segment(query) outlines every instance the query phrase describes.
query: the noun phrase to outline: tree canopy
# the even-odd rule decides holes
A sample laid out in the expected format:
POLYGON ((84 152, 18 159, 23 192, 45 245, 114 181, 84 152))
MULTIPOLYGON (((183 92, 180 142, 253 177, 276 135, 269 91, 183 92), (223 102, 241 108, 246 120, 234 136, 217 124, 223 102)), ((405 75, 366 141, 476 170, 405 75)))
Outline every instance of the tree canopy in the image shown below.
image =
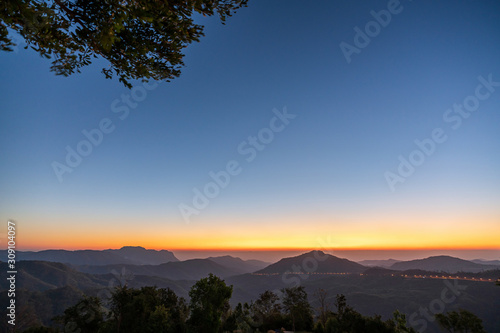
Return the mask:
POLYGON ((312 308, 309 303, 307 298, 307 294, 303 286, 296 287, 288 288, 281 289, 284 295, 282 303, 284 309, 291 319, 293 331, 297 329, 300 330, 308 329, 312 328, 313 320, 312 308))
POLYGON ((218 333, 223 324, 222 318, 230 309, 229 303, 232 293, 232 286, 227 286, 224 281, 212 274, 196 282, 189 292, 190 299, 190 303, 189 307, 191 312, 191 316, 188 322, 189 327, 195 332, 218 333))
POLYGON ((472 313, 465 310, 461 309, 458 311, 452 311, 448 313, 444 314, 440 313, 435 315, 435 317, 439 325, 448 332, 453 333, 486 333, 484 329, 483 330, 482 320, 472 313))
POLYGON ((136 79, 168 81, 180 75, 180 68, 184 65, 182 49, 204 35, 203 26, 194 23, 193 15, 197 13, 206 16, 218 15, 222 23, 239 8, 246 5, 248 0, 191 0, 161 1, 139 0, 124 1, 116 0, 60 0, 48 1, 26 0, 3 0, 0 4, 0 50, 12 51, 15 44, 9 32, 9 28, 20 34, 27 43, 25 48, 30 47, 44 57, 53 59, 51 69, 58 75, 68 76, 91 64, 93 58, 101 57, 109 62, 109 67, 101 69, 106 78, 112 78, 115 74, 125 86, 131 87, 130 80, 136 79))
MULTIPOLYGON (((184 298, 177 296, 173 290, 154 287, 130 288, 124 285, 114 288, 108 303, 96 297, 84 297, 53 320, 53 327, 34 326, 22 331, 26 333, 55 333, 59 332, 102 333, 228 333, 232 332, 251 333, 285 330, 289 329, 317 333, 416 333, 415 329, 408 326, 406 315, 396 310, 392 319, 383 320, 380 315, 364 316, 348 304, 345 296, 338 293, 334 299, 332 310, 328 309, 329 292, 322 290, 316 295, 321 307, 315 315, 308 300, 307 292, 303 286, 282 289, 279 294, 268 290, 260 294, 255 302, 238 304, 233 309, 229 303, 233 288, 215 275, 211 274, 195 283, 189 291, 190 300, 189 305, 184 298)), ((485 333, 481 319, 467 311, 461 310, 436 315, 436 320, 443 330, 452 333, 485 333)))

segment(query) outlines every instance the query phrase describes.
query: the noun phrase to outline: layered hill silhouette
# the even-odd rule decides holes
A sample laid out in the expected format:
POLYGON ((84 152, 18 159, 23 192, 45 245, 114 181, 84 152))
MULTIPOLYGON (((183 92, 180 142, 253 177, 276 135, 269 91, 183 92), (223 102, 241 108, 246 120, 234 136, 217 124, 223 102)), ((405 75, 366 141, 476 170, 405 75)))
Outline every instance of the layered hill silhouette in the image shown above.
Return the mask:
MULTIPOLYGON (((370 267, 381 267, 397 271, 416 270, 450 273, 465 272, 475 273, 498 269, 500 261, 496 260, 464 260, 459 258, 443 255, 408 261, 398 261, 393 259, 379 260, 365 260, 356 262, 341 258, 319 251, 313 251, 294 257, 284 258, 276 263, 272 264, 257 260, 244 260, 230 256, 210 257, 206 259, 193 259, 180 262, 170 250, 149 250, 142 247, 125 246, 119 249, 97 250, 46 250, 37 252, 27 251, 16 251, 17 261, 39 261, 65 263, 82 272, 97 274, 107 274, 125 268, 134 274, 153 276, 176 280, 189 280, 198 279, 209 273, 225 277, 249 273, 275 274, 292 272, 343 273, 362 273, 370 267)), ((3 261, 7 260, 7 254, 5 250, 0 251, 3 261)))
MULTIPOLYGON (((42 318, 44 323, 49 324, 52 317, 61 314, 68 307, 75 304, 83 294, 102 297, 111 292, 118 284, 125 284, 130 287, 155 286, 162 288, 171 288, 177 295, 188 299, 188 293, 195 280, 171 280, 164 277, 149 275, 161 273, 148 266, 129 265, 138 268, 132 275, 128 265, 115 265, 113 273, 103 274, 93 274, 80 272, 65 264, 49 262, 22 261, 17 263, 17 286, 16 297, 20 304, 30 304, 33 313, 42 318)), ((362 274, 330 275, 308 275, 298 279, 306 289, 311 298, 311 305, 316 306, 315 292, 320 288, 328 291, 330 298, 339 293, 345 294, 350 304, 366 315, 371 315, 374 308, 385 318, 390 318, 395 307, 409 315, 419 311, 420 307, 428 307, 447 285, 444 280, 436 279, 406 278, 401 275, 426 274, 422 271, 398 271, 375 267, 364 270, 362 274)), ((499 315, 497 310, 500 305, 500 288, 493 283, 467 281, 461 280, 458 285, 467 287, 455 301, 454 306, 471 309, 482 317, 489 332, 497 332, 500 327, 499 315)), ((225 278, 226 283, 232 285, 234 291, 231 300, 233 308, 239 302, 255 301, 259 295, 266 290, 276 290, 293 286, 280 275, 265 275, 241 274, 225 278)), ((318 260, 318 271, 339 269, 343 270, 364 269, 356 265, 352 266, 349 261, 321 253, 310 252, 300 256, 284 259, 285 264, 313 267, 312 260, 318 260)), ((209 259, 186 261, 193 266, 198 265, 212 269, 221 266, 209 259)), ((0 281, 0 300, 7 303, 8 280, 0 281)), ((472 274, 479 277, 488 274, 497 279, 500 275, 500 270, 472 274)), ((182 267, 182 262, 156 265, 157 269, 178 265, 182 267)), ((439 332, 438 328, 429 324, 428 333, 439 332)), ((0 269, 7 272, 7 263, 0 263, 0 269)), ((100 266, 104 273, 106 267, 100 266)), ((275 267, 279 262, 268 267, 275 267)), ((185 275, 189 270, 184 270, 185 275)))
POLYGON ((124 270, 132 274, 137 275, 155 276, 172 280, 197 280, 205 277, 211 273, 223 278, 236 275, 241 274, 238 270, 234 270, 219 264, 209 259, 192 259, 184 261, 173 262, 157 265, 130 265, 126 264, 104 265, 94 265, 74 266, 78 271, 93 274, 109 274, 113 272, 124 270))
POLYGON ((427 271, 452 273, 463 272, 467 272, 476 273, 491 270, 498 269, 498 266, 481 264, 459 258, 448 256, 433 256, 428 258, 399 262, 395 263, 389 267, 389 269, 402 271, 415 269, 427 271))
MULTIPOLYGON (((27 260, 31 260, 67 263, 74 265, 106 265, 115 264, 156 265, 169 262, 175 262, 179 261, 172 252, 165 250, 148 250, 142 247, 137 247, 127 246, 119 249, 97 250, 77 250, 73 251, 61 250, 46 250, 37 252, 27 251, 16 251, 17 261, 27 260)), ((6 261, 7 254, 5 250, 2 253, 2 260, 6 261)))
MULTIPOLYGON (((40 261, 22 261, 17 263, 17 268, 16 283, 18 290, 19 288, 37 291, 43 291, 68 286, 81 290, 87 290, 101 287, 107 283, 106 277, 91 275, 79 272, 64 264, 60 263, 40 261)), ((9 289, 9 281, 6 279, 0 279, 0 290, 9 289)), ((5 272, 8 271, 7 263, 0 263, 0 269, 5 272)))
POLYGON ((294 257, 283 258, 276 263, 272 264, 265 268, 256 272, 258 274, 275 274, 308 272, 311 273, 361 273, 365 271, 367 267, 347 259, 343 259, 320 251, 313 251, 294 257))
POLYGON ((472 260, 469 260, 472 262, 485 265, 489 265, 500 266, 500 260, 487 260, 476 259, 472 260))
POLYGON ((386 259, 384 260, 366 260, 358 261, 358 263, 364 266, 371 267, 381 267, 388 268, 394 264, 398 262, 400 262, 400 260, 390 259, 386 259))
POLYGON ((217 263, 234 271, 239 274, 252 273, 259 270, 264 268, 270 265, 270 263, 265 262, 257 260, 243 260, 239 258, 226 255, 227 256, 211 257, 207 258, 207 259, 217 263))

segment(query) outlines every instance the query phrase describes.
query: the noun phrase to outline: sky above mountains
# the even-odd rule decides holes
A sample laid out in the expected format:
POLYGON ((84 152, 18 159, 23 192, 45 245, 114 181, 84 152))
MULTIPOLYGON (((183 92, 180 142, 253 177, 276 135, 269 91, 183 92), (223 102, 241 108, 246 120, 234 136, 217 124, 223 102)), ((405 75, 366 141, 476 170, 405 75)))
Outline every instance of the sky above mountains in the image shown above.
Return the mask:
POLYGON ((99 69, 107 64, 98 63, 67 79, 49 73, 50 63, 22 47, 11 53, 0 53, 0 176, 0 220, 17 220, 19 249, 99 249, 135 245, 158 249, 359 249, 500 249, 500 45, 500 4, 496 1, 349 1, 322 2, 252 0, 223 26, 214 18, 198 18, 206 27, 202 41, 187 48, 183 75, 170 83, 144 85, 137 82, 130 91, 115 80, 105 80, 99 69))

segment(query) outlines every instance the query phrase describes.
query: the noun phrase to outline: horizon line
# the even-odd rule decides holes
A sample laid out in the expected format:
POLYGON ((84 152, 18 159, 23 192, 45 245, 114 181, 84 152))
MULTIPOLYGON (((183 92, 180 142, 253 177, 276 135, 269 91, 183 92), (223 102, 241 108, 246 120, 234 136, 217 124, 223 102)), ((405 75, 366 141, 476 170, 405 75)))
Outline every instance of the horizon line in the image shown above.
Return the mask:
MULTIPOLYGON (((309 247, 301 248, 158 248, 154 247, 150 248, 140 245, 124 245, 117 248, 102 247, 84 248, 55 248, 31 249, 28 247, 24 249, 18 247, 15 251, 28 251, 37 252, 51 250, 78 251, 93 251, 116 250, 125 247, 140 247, 149 250, 154 250, 159 251, 164 250, 173 252, 178 251, 216 252, 278 252, 303 251, 307 252, 314 251, 395 251, 493 251, 497 250, 500 251, 500 247, 428 247, 411 247, 407 248, 397 247, 390 247, 368 248, 370 247, 348 248, 344 247, 340 248, 307 248, 309 247)), ((2 249, 7 251, 7 248, 2 249)))

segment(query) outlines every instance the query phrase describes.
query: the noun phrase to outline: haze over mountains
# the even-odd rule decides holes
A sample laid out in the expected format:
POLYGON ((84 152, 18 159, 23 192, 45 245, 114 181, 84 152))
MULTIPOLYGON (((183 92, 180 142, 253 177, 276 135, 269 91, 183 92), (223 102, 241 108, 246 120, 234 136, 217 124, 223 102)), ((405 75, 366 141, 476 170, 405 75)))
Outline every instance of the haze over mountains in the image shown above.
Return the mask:
POLYGON ((284 258, 276 263, 272 264, 265 268, 256 272, 259 274, 270 274, 294 272, 337 273, 360 273, 367 269, 366 267, 347 259, 342 259, 325 253, 321 251, 312 251, 295 257, 284 258))
MULTIPOLYGON (((231 266, 222 265, 211 259, 192 259, 180 262, 171 262, 158 265, 122 265, 118 264, 110 265, 96 265, 74 266, 76 270, 87 273, 96 274, 107 274, 124 269, 132 274, 139 275, 155 276, 175 280, 197 280, 207 276, 210 272, 222 278, 252 272, 256 269, 254 265, 247 266, 245 262, 241 260, 241 267, 237 269, 231 266)), ((235 261, 239 258, 233 258, 235 261)))
MULTIPOLYGON (((233 306, 240 302, 251 302, 266 290, 278 290, 296 285, 305 285, 313 305, 315 301, 314 294, 318 288, 327 289, 331 303, 337 293, 345 294, 349 303, 367 315, 372 315, 375 310, 385 318, 390 318, 395 307, 409 315, 426 306, 441 294, 448 276, 438 279, 429 277, 433 275, 462 271, 459 283, 467 286, 463 296, 451 305, 450 310, 459 307, 472 310, 480 315, 491 332, 500 331, 500 315, 495 311, 500 305, 500 289, 493 282, 500 277, 500 265, 493 265, 490 260, 484 264, 447 256, 440 256, 401 262, 393 260, 377 261, 367 261, 365 265, 318 251, 312 251, 297 256, 284 258, 272 264, 256 260, 245 260, 229 256, 212 257, 180 261, 169 251, 157 251, 136 247, 126 247, 118 250, 90 251, 74 251, 54 250, 35 252, 22 252, 18 264, 17 284, 19 301, 34 304, 32 310, 41 320, 46 322, 69 306, 74 304, 83 294, 97 296, 107 295, 118 285, 127 285, 134 288, 153 286, 172 289, 177 295, 187 298, 189 289, 195 282, 211 273, 225 279, 227 283, 233 285, 233 306), (39 260, 25 260, 35 257, 39 260)), ((0 301, 7 298, 8 280, 0 280, 0 301)), ((7 262, 1 262, 0 269, 7 272, 7 262)), ((437 328, 430 325, 428 332, 438 332, 437 328)))
POLYGON ((421 270, 453 273, 462 272, 470 272, 475 273, 489 270, 498 269, 500 266, 496 265, 486 264, 487 265, 448 256, 434 256, 429 258, 407 261, 394 263, 390 268, 396 270, 420 269, 421 270))
MULTIPOLYGON (((464 308, 475 312, 483 319, 488 332, 500 331, 500 315, 496 309, 500 307, 500 287, 495 286, 494 281, 500 277, 500 265, 484 264, 446 256, 440 256, 402 262, 384 261, 368 261, 367 264, 378 265, 369 267, 319 251, 313 251, 296 256, 284 258, 271 264, 256 260, 245 260, 229 256, 212 257, 179 261, 170 251, 153 251, 138 247, 126 247, 118 250, 92 251, 69 251, 57 250, 22 253, 21 258, 43 258, 47 261, 20 260, 17 264, 17 284, 19 302, 33 303, 31 311, 43 321, 49 323, 51 318, 59 314, 66 308, 74 304, 83 294, 102 297, 110 294, 114 287, 121 285, 137 288, 144 286, 154 286, 171 289, 178 295, 187 299, 189 290, 195 282, 211 273, 225 279, 227 283, 233 285, 233 296, 231 300, 233 307, 239 302, 250 302, 267 290, 276 290, 297 285, 305 286, 313 306, 316 301, 314 294, 320 287, 329 293, 329 300, 332 304, 337 293, 345 294, 349 303, 366 315, 373 315, 374 311, 388 319, 396 308, 409 315, 417 313, 419 308, 426 307, 441 294, 449 277, 445 272, 469 271, 460 275, 459 284, 468 287, 448 309, 464 308), (440 274, 443 278, 429 278, 440 274), (58 259, 67 263, 54 262, 58 259), (66 262, 73 258, 75 262, 66 262)), ((0 300, 7 299, 8 280, 0 280, 0 300)), ((434 324, 429 324, 428 333, 439 332, 434 324)), ((0 269, 7 272, 7 262, 1 262, 0 269)))
MULTIPOLYGON (((200 275, 210 271, 224 277, 248 273, 270 274, 275 273, 293 272, 295 267, 300 271, 313 271, 317 273, 361 273, 369 267, 380 267, 400 271, 416 269, 420 270, 451 273, 462 272, 476 273, 500 268, 500 260, 482 260, 478 259, 470 261, 450 256, 432 256, 428 258, 404 261, 399 261, 394 259, 378 260, 364 260, 357 262, 341 258, 319 251, 312 251, 296 256, 284 258, 273 264, 258 260, 245 260, 227 255, 202 259, 194 259, 179 261, 172 251, 164 250, 150 250, 137 246, 126 246, 119 249, 97 250, 46 250, 37 252, 29 251, 16 251, 17 261, 37 261, 58 262, 68 264, 80 271, 95 274, 106 274, 124 267, 135 274, 141 272, 145 275, 151 275, 177 279, 197 279, 200 275)), ((6 250, 0 252, 5 262, 7 254, 6 250)))
POLYGON ((375 266, 388 268, 392 266, 393 264, 402 261, 400 260, 390 259, 387 259, 383 260, 366 260, 358 261, 358 263, 364 266, 371 267, 375 267, 375 266))

